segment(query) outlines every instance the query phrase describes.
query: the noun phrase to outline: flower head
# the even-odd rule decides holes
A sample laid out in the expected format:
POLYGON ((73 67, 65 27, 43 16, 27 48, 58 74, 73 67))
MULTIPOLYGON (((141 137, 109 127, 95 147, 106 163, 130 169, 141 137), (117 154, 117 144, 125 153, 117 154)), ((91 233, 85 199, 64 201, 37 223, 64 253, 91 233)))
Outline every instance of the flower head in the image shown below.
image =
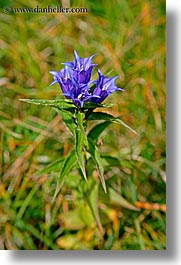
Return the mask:
POLYGON ((98 72, 98 80, 91 80, 92 69, 96 65, 92 63, 92 59, 94 55, 88 58, 80 58, 75 50, 74 55, 75 59, 71 62, 66 62, 62 64, 64 64, 64 68, 57 72, 55 71, 49 71, 53 76, 54 81, 50 84, 59 83, 62 90, 63 95, 68 99, 72 99, 75 106, 79 106, 82 108, 87 101, 95 103, 100 103, 108 96, 113 92, 117 90, 124 90, 115 86, 114 81, 117 77, 109 78, 103 75, 99 69, 98 72), (92 88, 89 87, 92 83, 94 84, 92 88))
POLYGON ((97 64, 92 64, 92 57, 93 59, 94 55, 88 58, 80 58, 77 53, 78 52, 74 51, 74 55, 75 59, 71 62, 68 62, 62 63, 66 66, 70 67, 72 69, 74 78, 77 82, 82 83, 86 83, 90 81, 92 71, 93 67, 97 64))
POLYGON ((67 66, 65 66, 61 71, 57 72, 52 71, 50 72, 53 76, 54 77, 54 81, 51 83, 53 84, 57 82, 58 82, 62 90, 63 95, 68 99, 72 99, 74 105, 83 107, 85 101, 89 100, 92 96, 89 92, 89 86, 92 81, 91 81, 87 83, 81 83, 77 81, 74 77, 72 69, 67 66))
POLYGON ((109 96, 112 93, 117 90, 122 90, 123 92, 123 89, 119 88, 116 86, 115 86, 114 82, 117 77, 118 76, 115 76, 111 78, 109 78, 103 75, 99 69, 98 70, 98 78, 95 82, 95 88, 92 94, 100 97, 94 98, 96 97, 92 98, 92 102, 96 103, 100 103, 105 100, 105 98, 109 96))

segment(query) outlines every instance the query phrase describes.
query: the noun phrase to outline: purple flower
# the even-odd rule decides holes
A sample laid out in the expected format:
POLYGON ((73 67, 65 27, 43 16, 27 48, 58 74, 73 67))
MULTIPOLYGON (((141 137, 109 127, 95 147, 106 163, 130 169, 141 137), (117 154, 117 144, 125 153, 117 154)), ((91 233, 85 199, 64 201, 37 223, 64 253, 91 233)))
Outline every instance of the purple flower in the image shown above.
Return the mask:
POLYGON ((65 67, 58 72, 54 71, 49 71, 53 76, 54 81, 50 84, 59 83, 62 90, 63 95, 68 99, 72 100, 75 106, 82 108, 87 101, 95 103, 100 103, 108 96, 113 92, 117 90, 124 90, 115 86, 114 81, 117 77, 110 78, 106 77, 102 74, 100 70, 98 70, 98 78, 95 82, 94 80, 90 81, 91 77, 92 70, 95 65, 96 64, 92 64, 92 59, 94 55, 88 58, 80 58, 75 50, 74 55, 75 59, 71 62, 67 62, 63 63, 65 67), (93 82, 93 85, 90 89, 90 86, 93 82))
POLYGON ((92 96, 89 92, 89 86, 92 81, 91 81, 87 83, 80 83, 74 78, 72 69, 67 66, 65 66, 62 70, 58 72, 52 71, 49 72, 54 76, 54 80, 51 84, 51 85, 58 82, 61 87, 63 94, 67 99, 72 99, 73 102, 75 106, 79 106, 83 107, 84 103, 85 102, 89 100, 92 96))
POLYGON ((93 67, 97 64, 92 64, 92 59, 95 55, 90 56, 92 57, 86 58, 80 58, 77 53, 78 52, 74 51, 74 56, 75 58, 73 62, 67 62, 63 63, 64 65, 69 67, 71 68, 73 72, 72 73, 75 80, 80 83, 86 83, 90 81, 92 71, 93 67))
POLYGON ((98 70, 98 78, 95 82, 95 88, 93 92, 94 97, 95 96, 100 96, 96 98, 95 97, 90 100, 94 103, 101 103, 107 97, 112 93, 117 90, 125 91, 121 88, 119 88, 115 86, 114 82, 117 77, 117 76, 110 78, 107 77, 103 75, 99 69, 98 70))

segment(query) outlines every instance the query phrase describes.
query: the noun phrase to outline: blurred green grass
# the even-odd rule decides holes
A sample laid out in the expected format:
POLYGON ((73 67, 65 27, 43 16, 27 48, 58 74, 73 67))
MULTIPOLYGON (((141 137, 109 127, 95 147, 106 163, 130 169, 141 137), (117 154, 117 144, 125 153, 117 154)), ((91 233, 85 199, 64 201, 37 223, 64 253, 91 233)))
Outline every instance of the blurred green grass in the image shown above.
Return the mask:
MULTIPOLYGON (((73 0, 63 2, 74 7, 88 7, 88 14, 4 14, 1 6, 0 21, 1 32, 0 37, 0 134, 0 249, 71 249, 164 250, 166 246, 166 216, 161 207, 166 203, 165 168, 165 128, 165 1, 148 1, 124 0, 111 2, 107 0, 103 1, 95 1, 73 0), (111 125, 102 135, 103 144, 99 148, 102 156, 111 155, 115 158, 110 166, 105 159, 106 180, 125 198, 132 203, 138 202, 145 203, 139 212, 135 212, 110 203, 100 187, 99 208, 104 231, 103 237, 101 237, 89 210, 83 204, 79 187, 80 176, 78 171, 74 170, 67 178, 60 194, 55 203, 51 203, 55 188, 59 168, 55 167, 44 173, 38 173, 50 163, 66 155, 73 146, 73 140, 56 112, 47 107, 31 106, 19 101, 20 98, 33 98, 54 99, 59 97, 60 91, 58 85, 49 87, 51 80, 50 70, 60 70, 61 62, 72 61, 74 48, 83 58, 95 54, 94 62, 98 64, 102 72, 111 76, 118 74, 117 85, 125 89, 124 93, 117 92, 108 98, 106 102, 117 103, 111 110, 106 110, 117 116, 122 115, 124 120, 137 131, 137 136, 117 125, 111 125)), ((21 0, 11 1, 2 1, 1 5, 17 7, 33 7, 50 5, 48 0, 41 4, 37 1, 32 0, 25 3, 21 0)), ((51 6, 60 5, 60 1, 52 1, 51 6)), ((96 177, 96 172, 89 172, 90 177, 96 177)))

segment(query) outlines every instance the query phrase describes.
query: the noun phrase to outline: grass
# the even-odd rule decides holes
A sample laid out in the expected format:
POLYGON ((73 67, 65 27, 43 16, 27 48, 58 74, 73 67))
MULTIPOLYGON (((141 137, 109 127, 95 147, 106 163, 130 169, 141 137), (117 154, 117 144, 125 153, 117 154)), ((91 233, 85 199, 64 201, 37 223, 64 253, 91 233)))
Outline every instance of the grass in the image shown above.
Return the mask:
MULTIPOLYGON (((0 216, 0 249, 36 250, 53 249, 164 250, 166 246, 166 218, 165 209, 166 197, 165 174, 165 52, 165 1, 140 1, 130 0, 114 1, 114 5, 109 1, 92 1, 76 0, 70 2, 73 7, 88 7, 88 14, 35 14, 25 13, 8 15, 0 12, 0 44, 1 48, 0 57, 0 216), (98 147, 102 157, 105 157, 105 172, 106 182, 121 195, 116 201, 115 197, 110 201, 98 183, 99 196, 97 200, 103 232, 101 236, 90 210, 85 203, 85 198, 81 196, 85 183, 81 181, 81 176, 79 171, 75 169, 68 175, 56 201, 52 202, 59 170, 59 164, 53 162, 66 156, 73 146, 73 140, 71 135, 56 112, 48 107, 41 107, 18 101, 22 98, 57 99, 60 95, 59 85, 49 86, 52 80, 49 70, 60 70, 61 62, 72 61, 74 48, 83 57, 88 57, 93 54, 97 54, 94 60, 104 73, 111 76, 118 75, 117 85, 125 89, 125 93, 119 92, 111 95, 106 102, 116 104, 107 111, 116 116, 123 115, 123 120, 137 131, 136 135, 116 124, 109 126, 99 139, 104 143, 98 147), (133 205, 137 206, 140 210, 136 211, 123 207, 120 201, 122 197, 133 205), (113 156, 112 161, 108 161, 107 155, 113 156)), ((20 0, 14 1, 4 1, 4 5, 18 7, 37 7, 37 1, 33 0, 24 2, 20 0)), ((89 171, 89 179, 97 178, 95 169, 89 171)), ((48 0, 44 2, 43 7, 49 4, 48 0)), ((60 1, 53 1, 55 5, 59 5, 60 1)))

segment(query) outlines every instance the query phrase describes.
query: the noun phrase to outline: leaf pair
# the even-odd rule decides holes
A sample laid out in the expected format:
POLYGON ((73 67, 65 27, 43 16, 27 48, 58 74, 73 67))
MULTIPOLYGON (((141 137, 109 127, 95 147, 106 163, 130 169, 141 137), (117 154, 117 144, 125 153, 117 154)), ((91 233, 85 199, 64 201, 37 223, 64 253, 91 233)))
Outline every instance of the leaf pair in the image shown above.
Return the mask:
POLYGON ((96 165, 99 175, 100 181, 105 192, 106 192, 106 186, 104 176, 104 169, 102 161, 100 154, 96 145, 98 139, 100 135, 105 129, 108 126, 113 122, 115 122, 127 128, 134 133, 136 133, 132 128, 125 123, 118 117, 118 118, 106 113, 102 112, 92 112, 97 107, 109 107, 109 105, 103 104, 97 104, 86 102, 83 109, 78 109, 71 101, 63 99, 57 100, 28 99, 21 99, 22 101, 39 105, 49 106, 55 108, 61 116, 65 124, 68 128, 75 138, 75 150, 71 151, 66 158, 63 159, 62 165, 56 191, 54 197, 55 197, 61 187, 65 177, 76 163, 78 164, 85 180, 87 180, 86 159, 86 152, 88 152, 91 156, 96 165), (86 135, 85 123, 86 118, 88 120, 103 120, 104 122, 95 126, 89 133, 90 134, 86 135))

